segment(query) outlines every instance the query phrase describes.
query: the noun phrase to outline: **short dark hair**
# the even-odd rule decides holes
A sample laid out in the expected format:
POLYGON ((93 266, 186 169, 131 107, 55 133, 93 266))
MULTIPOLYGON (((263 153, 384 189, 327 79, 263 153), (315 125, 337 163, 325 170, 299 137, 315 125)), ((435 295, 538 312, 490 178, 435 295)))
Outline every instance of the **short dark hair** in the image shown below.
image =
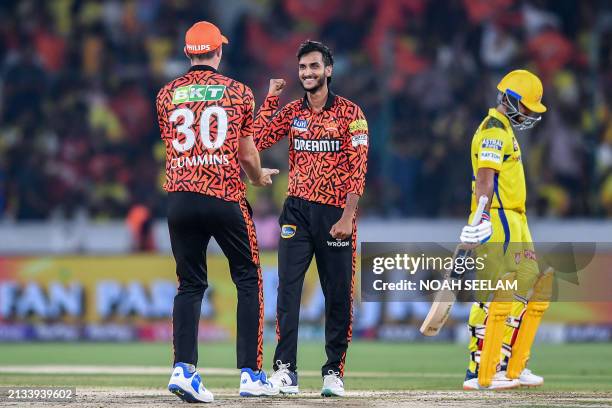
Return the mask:
POLYGON ((318 41, 306 40, 299 46, 297 53, 297 57, 298 61, 302 56, 311 52, 321 52, 324 66, 333 66, 333 56, 331 50, 324 44, 318 41))

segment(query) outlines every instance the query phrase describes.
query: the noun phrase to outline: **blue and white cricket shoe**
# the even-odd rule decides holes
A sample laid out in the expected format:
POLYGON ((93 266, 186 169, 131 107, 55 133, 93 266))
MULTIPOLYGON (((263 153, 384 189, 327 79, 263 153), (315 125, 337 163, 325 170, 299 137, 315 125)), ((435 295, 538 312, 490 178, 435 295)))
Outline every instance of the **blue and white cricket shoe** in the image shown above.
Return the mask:
POLYGON ((203 386, 200 375, 195 371, 190 373, 190 365, 180 362, 175 364, 173 372, 168 385, 168 390, 186 402, 193 403, 203 402, 201 403, 209 403, 214 401, 214 397, 212 393, 203 386))
POLYGON ((239 395, 243 397, 272 396, 279 394, 279 388, 271 383, 267 380, 265 372, 262 370, 257 373, 253 372, 250 368, 243 368, 241 371, 239 395))
POLYGON ((277 369, 278 370, 274 371, 269 380, 273 385, 277 386, 282 394, 299 394, 298 379, 297 372, 290 370, 290 363, 283 364, 279 359, 276 363, 277 369))

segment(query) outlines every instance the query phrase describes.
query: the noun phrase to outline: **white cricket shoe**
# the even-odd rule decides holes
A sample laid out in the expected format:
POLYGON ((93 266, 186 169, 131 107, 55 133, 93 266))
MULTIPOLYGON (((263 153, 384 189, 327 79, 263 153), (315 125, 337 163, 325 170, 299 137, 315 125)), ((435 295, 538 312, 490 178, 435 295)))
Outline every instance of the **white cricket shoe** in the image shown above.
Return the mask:
POLYGON ((337 396, 342 397, 345 395, 343 380, 339 372, 334 372, 333 370, 329 370, 327 375, 323 376, 323 385, 321 393, 322 396, 327 397, 337 396))
POLYGON ((200 376, 197 371, 190 372, 190 365, 180 362, 175 364, 168 386, 168 390, 186 402, 195 403, 199 402, 208 403, 215 401, 212 393, 204 387, 200 376))
POLYGON ((505 390, 520 387, 520 383, 518 379, 510 379, 506 377, 506 372, 501 371, 494 374, 490 387, 482 387, 478 382, 477 376, 465 380, 463 384, 463 390, 505 390))
POLYGON ((243 397, 272 396, 279 394, 279 388, 271 383, 267 380, 265 372, 262 370, 255 374, 250 368, 243 368, 241 371, 239 395, 243 397))
POLYGON ((518 379, 522 387, 538 387, 544 384, 544 377, 533 374, 531 370, 525 367, 521 373, 518 379))
POLYGON ((289 370, 290 363, 283 364, 279 359, 276 363, 277 369, 270 377, 269 382, 280 389, 280 393, 287 394, 298 394, 299 392, 298 379, 297 372, 289 370))

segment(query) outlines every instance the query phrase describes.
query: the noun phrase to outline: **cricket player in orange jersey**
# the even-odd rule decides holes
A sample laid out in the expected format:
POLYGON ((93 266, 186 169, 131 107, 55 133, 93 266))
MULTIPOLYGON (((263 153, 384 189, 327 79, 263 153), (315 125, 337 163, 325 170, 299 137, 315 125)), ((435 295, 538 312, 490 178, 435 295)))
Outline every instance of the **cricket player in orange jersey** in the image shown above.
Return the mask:
POLYGON ((187 32, 185 38, 185 53, 192 63, 187 73, 170 82, 159 91, 156 103, 161 136, 166 146, 166 181, 163 188, 168 192, 168 225, 179 285, 174 301, 173 319, 174 370, 168 386, 169 390, 187 402, 213 402, 213 394, 205 388, 196 369, 198 358, 198 328, 202 299, 208 285, 205 253, 210 240, 213 236, 228 259, 231 277, 237 288, 238 301, 237 322, 237 367, 241 369, 240 396, 276 395, 280 391, 270 383, 262 370, 263 348, 263 285, 255 230, 250 207, 245 197, 245 186, 240 177, 241 166, 254 186, 271 185, 271 176, 279 170, 262 169, 258 152, 253 140, 254 102, 252 91, 243 84, 217 72, 222 56, 222 45, 229 43, 215 25, 205 21, 194 24, 187 32))
POLYGON ((284 393, 293 394, 298 393, 297 362, 297 349, 300 303, 305 273, 315 254, 320 283, 325 297, 325 348, 327 360, 322 367, 323 386, 321 392, 325 396, 344 396, 343 378, 347 348, 352 336, 353 301, 355 285, 356 246, 356 219, 357 203, 364 190, 369 138, 367 120, 357 104, 332 92, 329 88, 333 70, 333 57, 329 48, 320 42, 304 41, 297 52, 298 77, 305 92, 304 97, 287 104, 277 112, 280 94, 286 83, 280 78, 271 80, 269 93, 258 113, 255 123, 255 141, 259 150, 266 149, 284 137, 289 138, 289 182, 287 198, 279 221, 281 228, 279 243, 279 282, 277 304, 277 345, 273 363, 274 373, 269 379, 284 393))

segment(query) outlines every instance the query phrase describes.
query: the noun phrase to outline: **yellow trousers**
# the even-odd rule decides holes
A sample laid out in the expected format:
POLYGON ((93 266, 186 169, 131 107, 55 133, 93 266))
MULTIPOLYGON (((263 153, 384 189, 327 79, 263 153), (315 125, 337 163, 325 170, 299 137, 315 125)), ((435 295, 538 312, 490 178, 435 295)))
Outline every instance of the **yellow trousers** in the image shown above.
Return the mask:
MULTIPOLYGON (((520 321, 525 309, 530 291, 533 287, 539 275, 539 271, 531 235, 528 226, 526 214, 500 209, 491 209, 491 219, 493 233, 489 241, 477 249, 477 255, 487 253, 486 270, 482 271, 483 277, 494 280, 503 277, 506 273, 515 272, 518 289, 515 293, 511 313, 506 322, 506 327, 502 349, 502 359, 510 356, 512 349, 512 345, 520 327, 520 321)), ((472 373, 477 373, 483 342, 488 308, 487 299, 481 296, 473 305, 470 313, 468 325, 471 335, 469 346, 470 357, 469 368, 472 373)))

